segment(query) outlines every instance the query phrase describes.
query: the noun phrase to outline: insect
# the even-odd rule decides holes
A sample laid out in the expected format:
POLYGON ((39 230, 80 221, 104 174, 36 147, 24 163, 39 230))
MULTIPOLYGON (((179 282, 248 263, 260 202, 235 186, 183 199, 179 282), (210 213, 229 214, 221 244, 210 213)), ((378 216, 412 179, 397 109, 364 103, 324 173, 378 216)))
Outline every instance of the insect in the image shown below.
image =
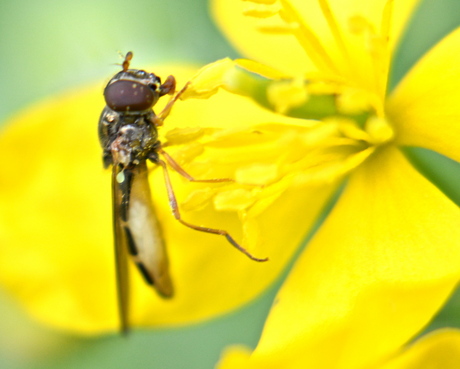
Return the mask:
POLYGON ((106 105, 101 114, 98 128, 99 138, 103 151, 103 164, 105 168, 112 166, 113 225, 119 314, 121 331, 125 333, 129 330, 129 296, 128 259, 132 259, 147 284, 153 286, 161 297, 171 298, 174 292, 173 285, 169 270, 167 253, 159 222, 156 217, 149 187, 147 160, 162 168, 172 214, 182 224, 195 230, 224 236, 228 242, 251 259, 259 262, 269 260, 255 257, 237 243, 227 231, 190 224, 182 219, 171 183, 167 165, 191 182, 232 182, 230 178, 210 179, 195 179, 184 170, 163 149, 158 137, 157 128, 161 126, 174 105, 187 86, 175 94, 176 82, 174 76, 168 76, 163 84, 155 74, 142 70, 128 69, 134 53, 128 51, 122 64, 122 70, 113 76, 105 88, 104 95, 106 105), (172 96, 164 108, 157 116, 152 109, 159 98, 166 95, 172 96))

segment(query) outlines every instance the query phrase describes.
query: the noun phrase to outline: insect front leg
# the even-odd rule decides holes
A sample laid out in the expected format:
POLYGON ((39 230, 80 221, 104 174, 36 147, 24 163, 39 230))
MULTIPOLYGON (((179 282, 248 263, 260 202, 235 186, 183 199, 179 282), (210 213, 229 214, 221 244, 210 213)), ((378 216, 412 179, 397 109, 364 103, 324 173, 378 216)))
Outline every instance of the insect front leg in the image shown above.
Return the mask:
MULTIPOLYGON (((163 125, 164 119, 169 115, 172 108, 175 103, 185 91, 191 82, 187 82, 183 88, 173 96, 161 112, 152 119, 155 126, 159 126, 163 125)), ((169 76, 165 82, 161 87, 165 86, 164 89, 163 94, 170 94, 174 93, 175 87, 175 80, 173 76, 169 76), (171 89, 174 88, 174 90, 171 89)))
POLYGON ((166 187, 168 195, 170 207, 175 218, 181 223, 186 226, 190 228, 198 231, 220 235, 225 237, 231 245, 247 256, 252 260, 260 262, 268 261, 268 258, 258 258, 249 253, 247 250, 237 243, 234 239, 227 231, 223 230, 194 225, 183 220, 180 213, 178 205, 170 179, 166 163, 163 160, 159 159, 157 163, 161 166, 163 170, 166 187))
POLYGON ((160 87, 160 97, 165 95, 167 94, 172 95, 175 93, 176 89, 176 81, 174 76, 170 75, 169 75, 166 80, 160 87))

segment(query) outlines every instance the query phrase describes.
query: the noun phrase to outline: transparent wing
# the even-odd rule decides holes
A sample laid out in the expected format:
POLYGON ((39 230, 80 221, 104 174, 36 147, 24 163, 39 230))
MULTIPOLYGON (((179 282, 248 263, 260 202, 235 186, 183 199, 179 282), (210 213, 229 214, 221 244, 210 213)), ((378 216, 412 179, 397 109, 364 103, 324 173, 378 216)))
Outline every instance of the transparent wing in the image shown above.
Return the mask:
POLYGON ((129 289, 128 256, 129 254, 146 282, 154 287, 161 296, 167 298, 173 296, 173 287, 169 271, 169 263, 161 230, 153 206, 150 189, 148 182, 148 173, 146 163, 142 162, 130 169, 124 168, 118 164, 114 164, 112 174, 113 210, 113 218, 115 253, 118 300, 121 330, 126 333, 129 329, 129 289))
POLYGON ((162 233, 153 205, 148 179, 148 173, 145 161, 131 169, 131 174, 129 196, 129 202, 127 208, 127 219, 125 229, 127 239, 130 252, 134 261, 147 283, 153 285, 162 297, 171 297, 173 294, 173 287, 169 271, 169 263, 162 233))

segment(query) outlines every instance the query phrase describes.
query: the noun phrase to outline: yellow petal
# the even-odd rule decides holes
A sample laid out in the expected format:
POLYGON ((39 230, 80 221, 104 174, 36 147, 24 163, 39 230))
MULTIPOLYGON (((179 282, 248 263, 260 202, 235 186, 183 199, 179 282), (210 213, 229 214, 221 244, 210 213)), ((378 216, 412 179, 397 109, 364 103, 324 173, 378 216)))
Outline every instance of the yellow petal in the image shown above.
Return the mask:
POLYGON ((276 179, 278 175, 279 166, 275 164, 271 163, 269 164, 253 164, 246 167, 242 167, 235 173, 236 181, 243 184, 265 185, 276 179))
POLYGON ((282 76, 279 72, 267 66, 251 60, 243 59, 233 60, 225 58, 206 65, 199 70, 188 83, 187 87, 181 96, 182 100, 193 98, 197 98, 206 99, 215 94, 222 87, 232 92, 232 80, 239 77, 238 69, 242 68, 251 72, 259 74, 269 78, 281 78, 282 76))
POLYGON ((421 338, 395 358, 388 363, 379 368, 383 369, 458 369, 460 362, 460 331, 452 329, 443 329, 431 333, 421 338))
POLYGON ((281 290, 270 313, 260 341, 250 360, 252 368, 357 368, 370 367, 395 352, 421 329, 443 304, 458 283, 460 272, 460 248, 459 209, 435 187, 411 167, 399 151, 388 148, 368 161, 351 177, 347 187, 332 212, 295 266, 281 290))
POLYGON ((166 133, 165 138, 169 144, 173 144, 173 145, 186 143, 194 140, 199 138, 204 134, 204 130, 200 127, 189 127, 185 128, 179 128, 171 130, 166 133))
MULTIPOLYGON (((31 314, 45 323, 62 328, 87 333, 116 330, 118 326, 116 308, 114 263, 111 220, 110 171, 104 171, 97 136, 98 117, 104 105, 101 84, 95 88, 64 95, 31 108, 10 121, 0 136, 0 152, 5 159, 0 177, 0 284, 20 301, 31 314)), ((257 256, 272 258, 268 263, 255 263, 234 249, 223 237, 194 231, 178 223, 171 214, 161 172, 155 169, 150 177, 153 197, 169 251, 172 277, 176 293, 174 298, 167 301, 160 298, 142 281, 137 271, 133 269, 133 302, 132 321, 135 326, 174 325, 200 321, 225 313, 252 300, 272 283, 295 251, 331 192, 331 188, 311 188, 300 201, 295 190, 278 197, 264 214, 251 216, 244 225, 235 211, 215 211, 210 200, 204 205, 201 196, 190 211, 183 211, 184 219, 190 222, 228 230, 238 241, 257 239, 251 252, 257 256), (302 228, 289 219, 302 219, 302 228), (247 236, 241 233, 245 228, 250 228, 247 236)), ((161 137, 171 129, 173 140, 193 146, 193 139, 202 133, 187 127, 217 127, 237 129, 257 122, 276 121, 276 115, 262 110, 249 100, 223 92, 208 100, 178 101, 159 133, 161 137), (223 114, 230 107, 239 107, 230 114, 223 114)), ((175 173, 171 173, 174 188, 179 202, 186 200, 193 191, 212 186, 186 182, 175 173)), ((192 76, 193 70, 177 68, 153 68, 159 76, 174 74, 179 80, 179 86, 192 76)))
POLYGON ((255 201, 250 190, 244 189, 236 189, 234 190, 222 191, 215 197, 214 202, 216 209, 219 210, 236 211, 243 210, 249 206, 255 201))
MULTIPOLYGON (((319 71, 352 79, 355 85, 382 89, 384 85, 376 86, 373 75, 383 72, 381 84, 385 83, 390 56, 408 20, 419 0, 394 1, 380 0, 373 1, 351 0, 332 0, 328 1, 308 0, 275 1, 273 5, 256 5, 263 8, 278 7, 282 4, 286 4, 297 13, 286 17, 291 18, 299 16, 305 30, 300 29, 302 41, 298 41, 292 34, 260 32, 259 28, 270 28, 274 31, 298 23, 284 23, 277 15, 266 20, 242 15, 249 4, 245 1, 229 0, 213 0, 212 11, 219 25, 236 48, 245 56, 276 68, 286 74, 293 76, 304 76, 306 72, 319 71)), ((292 27, 295 33, 300 27, 292 27)))
POLYGON ((456 54, 460 47, 460 28, 447 36, 426 55, 422 58, 402 81, 390 97, 388 103, 387 110, 390 117, 394 123, 397 134, 397 140, 400 145, 417 146, 434 150, 460 162, 460 152, 459 148, 460 136, 460 90, 458 84, 460 77, 460 68, 456 59, 456 54))
POLYGON ((272 84, 267 90, 267 97, 269 101, 274 107, 276 112, 283 114, 287 112, 290 108, 300 106, 305 103, 308 99, 308 93, 306 88, 304 85, 304 79, 296 79, 289 81, 282 81, 278 83, 272 84))
POLYGON ((238 59, 234 61, 236 65, 254 73, 257 73, 268 78, 275 79, 280 79, 287 76, 282 74, 276 69, 272 68, 265 64, 259 63, 255 61, 247 59, 238 59))
POLYGON ((271 35, 263 34, 257 30, 255 20, 242 14, 248 4, 238 0, 215 0, 211 2, 212 11, 215 19, 228 38, 239 51, 246 57, 266 64, 272 66, 289 75, 295 74, 295 72, 303 72, 307 69, 312 69, 313 65, 306 57, 294 37, 283 35, 271 35))
POLYGON ((182 99, 193 98, 202 98, 206 99, 217 92, 222 85, 225 73, 235 65, 234 61, 228 58, 225 58, 209 64, 199 70, 191 80, 187 88, 181 97, 182 99))
POLYGON ((31 108, 8 123, 1 133, 1 154, 9 157, 0 176, 0 232, 2 241, 0 247, 0 282, 21 301, 29 312, 41 321, 50 322, 55 326, 88 331, 94 330, 94 323, 100 329, 116 326, 115 292, 110 214, 111 201, 109 176, 102 170, 100 151, 96 133, 98 106, 104 105, 100 87, 93 87, 86 92, 63 96, 59 103, 51 99, 31 108))
POLYGON ((224 351, 223 356, 223 360, 219 362, 217 367, 220 369, 232 369, 236 368, 243 369, 250 369, 250 366, 248 364, 248 360, 250 356, 251 351, 247 347, 243 346, 232 346, 224 351))

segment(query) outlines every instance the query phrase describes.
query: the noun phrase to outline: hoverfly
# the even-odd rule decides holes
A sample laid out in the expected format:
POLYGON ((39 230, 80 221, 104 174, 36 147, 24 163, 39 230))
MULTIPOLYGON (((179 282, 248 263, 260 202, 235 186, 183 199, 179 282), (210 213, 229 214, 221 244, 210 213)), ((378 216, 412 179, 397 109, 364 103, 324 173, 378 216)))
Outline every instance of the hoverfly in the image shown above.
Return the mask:
POLYGON ((158 138, 157 127, 161 126, 174 104, 189 84, 175 94, 176 82, 174 76, 168 76, 164 83, 154 74, 143 70, 129 69, 130 62, 133 56, 132 52, 128 52, 122 64, 122 70, 113 76, 105 88, 104 95, 106 105, 100 117, 98 129, 100 143, 103 149, 103 164, 105 168, 112 166, 113 223, 119 315, 121 331, 125 333, 129 330, 129 297, 128 260, 130 256, 147 284, 153 286, 161 297, 168 298, 173 297, 173 284, 168 268, 168 258, 160 226, 156 217, 149 187, 147 161, 162 167, 172 215, 182 224, 195 230, 224 236, 233 246, 255 261, 264 261, 269 260, 255 257, 237 243, 227 231, 190 224, 181 218, 176 198, 170 180, 167 164, 178 173, 190 181, 201 182, 230 182, 234 180, 227 178, 200 180, 196 179, 183 170, 173 158, 164 151, 158 138), (170 101, 157 116, 152 108, 163 95, 171 95, 170 101))

